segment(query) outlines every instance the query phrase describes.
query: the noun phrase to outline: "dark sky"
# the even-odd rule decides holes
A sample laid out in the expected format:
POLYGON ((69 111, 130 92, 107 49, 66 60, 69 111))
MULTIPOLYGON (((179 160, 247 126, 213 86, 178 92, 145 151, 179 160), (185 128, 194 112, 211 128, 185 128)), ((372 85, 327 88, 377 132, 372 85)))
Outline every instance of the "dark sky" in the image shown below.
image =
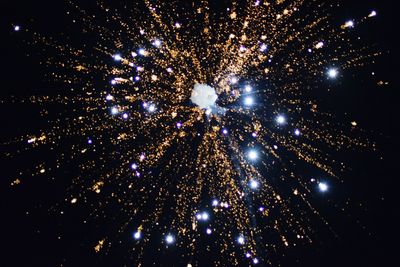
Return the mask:
MULTIPOLYGON (((398 222, 396 216, 399 211, 397 204, 398 189, 396 182, 398 176, 398 131, 398 82, 397 51, 395 45, 397 30, 396 8, 393 1, 353 1, 347 0, 343 9, 343 18, 350 17, 361 10, 375 9, 378 13, 376 21, 360 31, 360 35, 364 36, 384 54, 373 64, 347 73, 340 85, 341 89, 328 94, 321 103, 334 114, 338 114, 339 119, 348 116, 355 119, 359 124, 377 144, 378 152, 355 153, 356 158, 348 155, 343 159, 351 162, 352 170, 343 174, 344 184, 339 192, 334 192, 332 198, 340 202, 349 196, 352 201, 348 208, 349 217, 336 216, 336 212, 324 209, 324 215, 331 224, 338 237, 328 233, 320 237, 314 245, 288 250, 282 262, 283 266, 395 266, 395 254, 398 241, 398 222), (390 85, 382 86, 376 85, 379 80, 387 81, 390 85), (373 71, 377 74, 373 77, 369 74, 373 71)), ((30 154, 17 160, 7 160, 1 155, 0 196, 2 229, 0 253, 0 266, 119 266, 122 250, 111 258, 104 261, 115 263, 100 265, 101 259, 96 258, 93 253, 87 251, 92 235, 90 227, 81 225, 73 218, 84 215, 78 214, 62 216, 52 214, 47 210, 55 201, 62 199, 64 191, 69 184, 69 177, 65 174, 51 182, 43 180, 25 181, 20 187, 11 187, 10 183, 15 179, 15 170, 23 168, 36 159, 30 154)), ((38 65, 38 47, 28 47, 23 40, 28 33, 15 33, 11 25, 18 24, 25 28, 34 27, 46 30, 49 36, 62 32, 68 19, 65 14, 63 1, 13 1, 3 0, 0 5, 1 19, 2 82, 0 98, 7 98, 11 95, 26 96, 51 92, 54 87, 43 78, 46 70, 38 65)), ((40 108, 27 104, 14 104, 6 101, 0 105, 0 141, 2 142, 30 131, 47 127, 46 123, 39 117, 40 108)), ((49 157, 46 151, 38 153, 45 157, 49 157)))

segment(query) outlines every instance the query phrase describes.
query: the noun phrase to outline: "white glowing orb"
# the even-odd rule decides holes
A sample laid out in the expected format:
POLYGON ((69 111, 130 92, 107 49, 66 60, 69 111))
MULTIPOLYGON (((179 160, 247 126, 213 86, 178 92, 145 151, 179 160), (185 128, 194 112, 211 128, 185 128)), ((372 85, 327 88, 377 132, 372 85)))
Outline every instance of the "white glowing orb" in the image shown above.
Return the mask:
POLYGON ((215 103, 218 98, 218 97, 214 88, 205 84, 200 84, 196 83, 194 86, 191 96, 190 100, 201 109, 208 109, 211 107, 215 106, 215 103))
POLYGON ((113 57, 115 61, 121 61, 122 60, 122 56, 119 54, 115 54, 113 57))
POLYGON ((251 92, 252 91, 252 87, 250 85, 246 85, 248 86, 245 86, 245 91, 247 92, 251 92))
POLYGON ((165 242, 166 240, 167 244, 171 244, 174 243, 175 239, 174 236, 173 236, 170 234, 168 234, 165 239, 165 242))
POLYGON ((20 26, 16 25, 14 28, 14 31, 19 31, 20 30, 20 26))
POLYGON ((259 186, 259 182, 255 180, 251 180, 250 183, 250 187, 253 189, 257 189, 259 186))
POLYGON ((326 183, 322 182, 321 181, 318 185, 320 191, 322 192, 326 192, 328 189, 328 185, 326 183))
POLYGON ((248 156, 250 160, 256 160, 258 158, 258 154, 257 151, 253 150, 251 150, 250 152, 249 150, 248 156))
POLYGON ((111 114, 114 115, 118 114, 119 111, 117 107, 113 107, 111 110, 111 114))
POLYGON ((213 231, 209 228, 208 229, 207 227, 206 232, 209 236, 212 232, 213 231))
POLYGON ((157 47, 160 47, 161 45, 161 41, 158 39, 157 39, 153 41, 153 45, 157 47))
POLYGON ((276 122, 279 124, 284 124, 286 122, 286 118, 282 115, 278 115, 276 118, 276 122))
POLYGON ((212 202, 213 207, 214 206, 218 206, 219 203, 218 200, 214 199, 212 202))
POLYGON ((138 231, 134 233, 134 239, 138 240, 139 239, 141 238, 141 233, 138 231))
POLYGON ((241 237, 238 237, 237 242, 242 245, 245 243, 245 240, 243 236, 239 236, 241 237))
POLYGON ((244 99, 244 103, 246 106, 250 106, 254 104, 254 99, 251 97, 247 97, 244 99))
POLYGON ((333 68, 331 69, 329 69, 328 72, 328 76, 331 78, 336 78, 338 75, 338 70, 333 68))
POLYGON ((350 20, 345 23, 345 27, 350 27, 350 28, 354 27, 354 21, 350 20))

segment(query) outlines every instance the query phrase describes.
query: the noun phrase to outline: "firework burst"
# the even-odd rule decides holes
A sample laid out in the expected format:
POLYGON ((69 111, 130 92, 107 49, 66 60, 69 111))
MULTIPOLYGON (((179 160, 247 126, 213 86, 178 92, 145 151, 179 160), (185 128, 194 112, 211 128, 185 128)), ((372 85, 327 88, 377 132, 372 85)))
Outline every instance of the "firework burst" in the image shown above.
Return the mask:
MULTIPOLYGON (((95 252, 109 254, 116 242, 128 235, 135 241, 131 246, 129 261, 137 266, 160 263, 168 250, 174 250, 179 260, 193 266, 201 265, 201 255, 213 249, 215 267, 249 264, 273 264, 273 255, 289 246, 312 242, 316 233, 310 223, 310 218, 319 216, 310 199, 314 192, 327 193, 345 165, 329 155, 333 152, 351 147, 371 148, 370 142, 349 136, 350 129, 358 128, 356 122, 345 124, 335 123, 332 115, 321 110, 312 92, 332 87, 349 68, 362 66, 380 53, 353 44, 352 28, 377 15, 374 11, 362 18, 337 22, 331 14, 339 5, 322 1, 235 1, 217 4, 206 1, 157 1, 143 0, 121 5, 100 1, 86 9, 73 2, 69 2, 73 21, 82 29, 70 43, 33 32, 32 42, 48 49, 43 64, 49 67, 50 80, 64 84, 69 91, 50 96, 32 96, 29 100, 46 108, 52 103, 64 104, 67 111, 56 119, 49 121, 49 127, 39 132, 17 138, 4 146, 22 143, 23 147, 13 155, 43 147, 60 152, 55 159, 45 159, 30 170, 21 170, 20 176, 37 175, 70 168, 76 173, 63 205, 82 205, 91 209, 85 220, 97 222, 112 221, 116 227, 105 232, 91 245, 95 252), (306 176, 298 170, 307 168, 322 170, 326 175, 324 180, 306 176), (157 260, 153 258, 154 253, 161 254, 157 260), (206 243, 211 236, 213 245, 206 243)), ((23 32, 25 27, 15 26, 15 31, 23 32)))

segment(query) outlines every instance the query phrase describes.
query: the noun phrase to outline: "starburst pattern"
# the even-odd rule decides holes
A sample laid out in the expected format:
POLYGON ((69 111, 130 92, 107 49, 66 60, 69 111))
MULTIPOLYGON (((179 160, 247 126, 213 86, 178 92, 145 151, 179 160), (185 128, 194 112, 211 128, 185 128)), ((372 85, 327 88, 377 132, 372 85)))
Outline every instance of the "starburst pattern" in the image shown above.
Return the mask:
MULTIPOLYGON (((202 240, 214 235, 216 244, 212 248, 219 252, 214 266, 227 266, 242 264, 272 264, 271 255, 289 245, 312 242, 315 231, 309 224, 310 218, 318 215, 309 198, 313 191, 324 193, 330 190, 329 181, 304 177, 298 168, 318 168, 334 181, 345 165, 329 156, 335 151, 352 147, 367 148, 373 146, 366 140, 350 137, 349 130, 357 128, 355 122, 344 125, 335 122, 332 115, 320 109, 312 92, 332 87, 348 68, 361 66, 379 54, 355 43, 352 34, 353 28, 376 15, 375 10, 363 18, 338 22, 330 14, 339 5, 320 1, 235 1, 217 4, 206 1, 157 1, 143 0, 121 5, 99 1, 91 7, 92 13, 74 2, 70 2, 74 22, 81 27, 81 43, 71 42, 34 33, 32 42, 48 49, 43 63, 51 69, 49 73, 52 82, 60 82, 70 91, 53 96, 31 96, 30 100, 46 108, 53 103, 63 104, 67 110, 66 114, 49 121, 49 127, 40 132, 12 140, 9 144, 22 143, 23 147, 17 153, 42 147, 59 152, 54 160, 44 160, 32 170, 20 170, 25 174, 39 175, 59 169, 72 168, 77 170, 66 199, 66 205, 84 205, 91 208, 87 219, 96 221, 109 220, 115 221, 116 228, 105 232, 93 246, 97 253, 108 253, 115 241, 128 234, 136 241, 130 260, 136 264, 154 261, 145 252, 150 245, 158 242, 159 249, 177 247, 179 257, 194 266, 198 265, 200 250, 211 250, 202 246, 202 240)), ((23 32, 25 27, 15 26, 15 31, 23 32)))

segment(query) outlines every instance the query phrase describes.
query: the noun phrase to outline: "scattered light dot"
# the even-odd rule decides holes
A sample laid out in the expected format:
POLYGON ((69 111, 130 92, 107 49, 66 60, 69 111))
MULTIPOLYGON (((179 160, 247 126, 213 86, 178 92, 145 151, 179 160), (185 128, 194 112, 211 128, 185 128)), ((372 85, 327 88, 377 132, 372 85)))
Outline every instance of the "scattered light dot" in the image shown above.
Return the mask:
POLYGON ((111 107, 111 114, 114 115, 118 114, 119 111, 117 107, 113 107, 112 109, 111 107))
POLYGON ((155 105, 153 104, 151 104, 148 109, 149 112, 154 112, 156 109, 155 105))
POLYGON ((136 231, 134 234, 134 239, 139 240, 141 237, 141 232, 140 231, 136 231))
POLYGON ((165 239, 165 242, 166 240, 167 244, 171 244, 174 243, 175 239, 173 235, 169 234, 168 234, 165 239))
POLYGON ((322 192, 326 192, 328 189, 328 185, 326 183, 322 182, 321 181, 318 185, 320 191, 322 192))
POLYGON ((212 202, 212 206, 218 206, 219 203, 218 200, 214 199, 212 202))
POLYGON ((226 135, 228 134, 228 130, 224 128, 222 131, 223 134, 226 135))
POLYGON ((88 139, 88 144, 92 144, 93 141, 90 139, 88 139))
POLYGON ((115 61, 121 61, 122 59, 121 55, 119 54, 115 54, 113 57, 115 61))
POLYGON ((111 101, 115 99, 114 98, 112 95, 107 95, 106 98, 107 101, 111 101))
POLYGON ((172 73, 173 69, 172 71, 172 68, 168 67, 170 68, 167 68, 167 72, 170 73, 172 73))
POLYGON ((251 180, 250 183, 251 190, 252 189, 257 189, 259 186, 259 182, 255 180, 251 180))
POLYGON ((138 165, 134 163, 132 165, 131 163, 131 168, 132 170, 136 170, 138 167, 138 165))
POLYGON ((286 118, 282 115, 278 115, 276 118, 276 122, 279 124, 284 124, 286 122, 286 118))
POLYGON ((373 17, 377 15, 377 12, 375 11, 371 11, 371 13, 367 16, 369 17, 373 17))
POLYGON ((248 251, 245 256, 247 257, 245 258, 250 258, 251 256, 251 255, 248 251))
POLYGON ((179 130, 182 126, 182 123, 180 122, 179 121, 176 125, 176 126, 179 130))
POLYGON ((251 150, 250 152, 249 150, 248 156, 250 160, 256 160, 258 158, 258 154, 257 151, 253 150, 251 150))
POLYGON ((324 44, 323 42, 318 42, 316 46, 315 47, 316 49, 320 49, 323 48, 324 44))
POLYGON ((209 228, 208 229, 207 227, 206 232, 209 236, 212 232, 213 231, 209 228))
POLYGON ((15 26, 14 27, 14 31, 17 31, 15 32, 20 31, 20 27, 21 26, 17 25, 15 26))
POLYGON ((254 258, 253 261, 254 264, 258 264, 259 262, 260 261, 256 258, 254 258))
POLYGON ((295 129, 294 133, 296 136, 300 136, 301 133, 299 129, 295 129))
POLYGON ((263 207, 259 207, 258 211, 259 210, 261 212, 262 212, 266 209, 263 207))
POLYGON ((245 240, 243 236, 239 236, 237 240, 238 243, 242 245, 245 243, 245 240))
POLYGON ((348 28, 349 27, 350 28, 354 27, 354 21, 352 20, 350 20, 345 23, 345 27, 348 28))
POLYGON ((265 52, 267 49, 268 48, 266 44, 262 44, 260 48, 261 53, 262 52, 265 52))
POLYGON ((129 114, 125 113, 122 115, 123 119, 127 119, 128 117, 128 115, 129 114))
POLYGON ((253 105, 254 101, 255 100, 251 97, 247 97, 244 99, 244 103, 246 106, 250 106, 253 105))
POLYGON ((249 93, 250 92, 252 91, 252 87, 250 85, 246 85, 245 87, 245 91, 249 93))
POLYGON ((146 50, 142 48, 140 49, 139 49, 138 53, 141 55, 146 55, 146 50))
POLYGON ((238 78, 236 77, 232 77, 230 80, 231 84, 236 84, 238 82, 238 78))
POLYGON ((333 68, 331 69, 329 69, 328 72, 328 76, 331 78, 336 78, 338 74, 338 70, 333 68))
POLYGON ((158 39, 157 39, 153 41, 153 45, 156 47, 160 47, 161 45, 161 41, 158 39))

